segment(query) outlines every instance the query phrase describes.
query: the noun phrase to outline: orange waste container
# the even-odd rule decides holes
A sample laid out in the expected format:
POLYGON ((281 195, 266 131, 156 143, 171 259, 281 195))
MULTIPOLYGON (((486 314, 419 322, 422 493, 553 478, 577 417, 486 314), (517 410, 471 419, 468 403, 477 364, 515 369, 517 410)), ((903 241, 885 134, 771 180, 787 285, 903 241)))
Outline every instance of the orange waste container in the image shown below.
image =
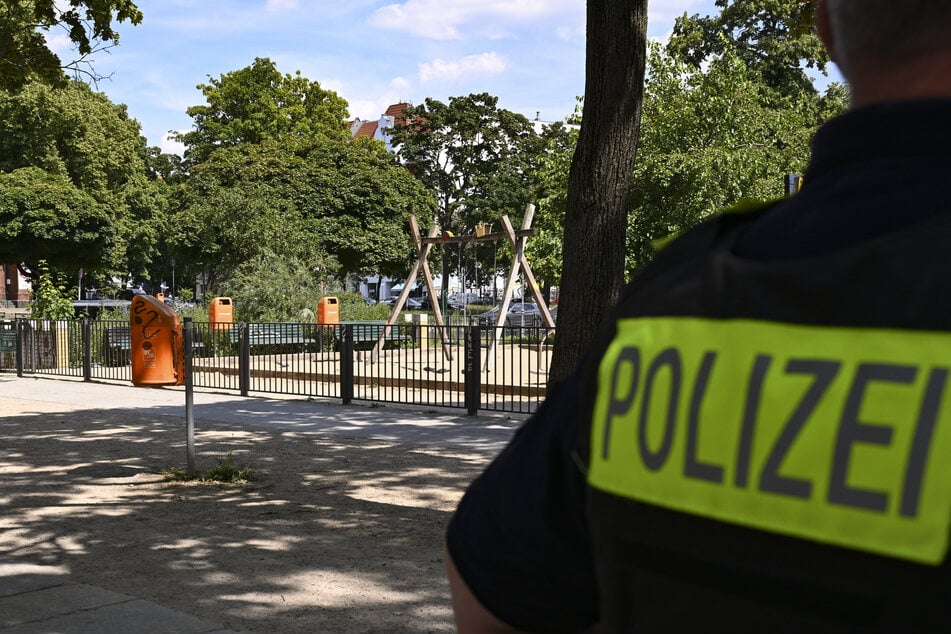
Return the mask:
POLYGON ((338 298, 334 297, 325 297, 318 300, 317 313, 317 320, 318 324, 339 324, 339 305, 338 298))
POLYGON ((209 307, 209 320, 213 329, 230 329, 233 324, 233 305, 232 298, 228 297, 216 297, 211 300, 209 307))
POLYGON ((132 300, 130 308, 130 324, 132 379, 133 384, 139 386, 180 385, 184 383, 182 334, 182 327, 177 313, 165 304, 154 297, 146 295, 135 295, 132 300))

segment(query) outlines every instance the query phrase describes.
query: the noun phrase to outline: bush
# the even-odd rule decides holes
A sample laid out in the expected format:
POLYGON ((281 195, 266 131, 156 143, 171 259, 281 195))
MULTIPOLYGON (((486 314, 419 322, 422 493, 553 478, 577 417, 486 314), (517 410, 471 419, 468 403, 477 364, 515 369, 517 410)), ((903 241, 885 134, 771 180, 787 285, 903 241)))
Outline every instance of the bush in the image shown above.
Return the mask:
POLYGON ((299 322, 305 310, 316 311, 317 303, 327 285, 327 280, 323 279, 299 258, 278 256, 273 254, 267 254, 256 260, 242 265, 235 273, 233 277, 222 284, 219 290, 221 295, 233 297, 234 303, 234 320, 242 322, 299 322))
POLYGON ((391 307, 384 304, 380 304, 368 305, 360 293, 348 292, 343 292, 336 295, 339 303, 340 321, 379 320, 386 320, 390 313, 391 307))
POLYGON ((46 261, 42 259, 38 264, 39 275, 32 289, 31 316, 35 319, 72 319, 74 315, 74 309, 72 301, 64 285, 55 284, 46 261))

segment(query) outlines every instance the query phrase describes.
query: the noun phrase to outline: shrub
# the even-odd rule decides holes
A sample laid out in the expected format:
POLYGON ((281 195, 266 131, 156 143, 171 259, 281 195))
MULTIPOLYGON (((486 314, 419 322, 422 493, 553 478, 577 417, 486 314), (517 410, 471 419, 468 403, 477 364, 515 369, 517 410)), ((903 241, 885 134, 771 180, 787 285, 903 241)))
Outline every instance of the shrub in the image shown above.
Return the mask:
POLYGON ((39 275, 32 289, 31 316, 36 319, 70 319, 74 317, 74 309, 72 301, 64 285, 54 283, 52 276, 45 260, 41 260, 38 264, 39 275))

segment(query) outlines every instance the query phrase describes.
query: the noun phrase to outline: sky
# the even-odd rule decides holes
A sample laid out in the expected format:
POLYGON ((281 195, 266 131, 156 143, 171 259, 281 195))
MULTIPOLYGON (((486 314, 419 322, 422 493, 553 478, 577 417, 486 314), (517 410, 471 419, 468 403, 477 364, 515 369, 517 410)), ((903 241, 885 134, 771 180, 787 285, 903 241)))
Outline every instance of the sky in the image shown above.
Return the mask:
MULTIPOLYGON (((205 103, 198 85, 252 64, 256 57, 271 58, 281 73, 300 73, 347 100, 351 118, 376 121, 390 104, 406 101, 419 106, 427 97, 446 101, 451 97, 485 92, 498 97, 500 107, 546 121, 558 121, 571 114, 584 87, 585 3, 580 0, 265 0, 135 0, 144 16, 139 26, 119 23, 120 45, 92 57, 96 71, 105 78, 95 86, 115 103, 127 105, 130 116, 139 121, 149 145, 180 154, 184 148, 167 138, 169 131, 192 129, 186 108, 205 103)), ((666 40, 679 14, 715 14, 714 0, 653 0, 649 1, 648 36, 666 40)), ((50 39, 51 46, 64 60, 72 58, 64 37, 50 39)))

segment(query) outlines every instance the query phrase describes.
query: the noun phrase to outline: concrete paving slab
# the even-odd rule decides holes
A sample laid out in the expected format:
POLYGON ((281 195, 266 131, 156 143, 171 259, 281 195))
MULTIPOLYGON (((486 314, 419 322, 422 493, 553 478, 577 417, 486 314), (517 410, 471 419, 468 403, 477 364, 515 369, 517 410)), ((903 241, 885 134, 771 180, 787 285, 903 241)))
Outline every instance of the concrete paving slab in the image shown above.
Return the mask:
POLYGON ((144 634, 204 634, 212 632, 224 633, 229 631, 220 629, 220 625, 203 621, 193 616, 169 609, 154 603, 138 599, 134 599, 125 602, 23 624, 13 628, 6 629, 0 628, 0 632, 22 634, 144 634))
POLYGON ((71 615, 77 612, 94 610, 103 606, 132 601, 134 597, 83 584, 69 584, 38 589, 19 594, 7 596, 0 598, 0 626, 7 628, 38 621, 45 621, 59 617, 71 615))
POLYGON ((9 634, 238 634, 231 630, 223 629, 219 623, 211 622, 126 594, 110 591, 93 585, 68 583, 68 572, 63 566, 48 566, 5 560, 0 562, 0 633, 9 634))
MULTIPOLYGON (((58 566, 45 566, 22 562, 8 561, 0 561, 0 598, 52 587, 63 584, 63 579, 68 573, 64 567, 58 566)), ((2 616, 0 616, 0 623, 4 622, 2 616)))

